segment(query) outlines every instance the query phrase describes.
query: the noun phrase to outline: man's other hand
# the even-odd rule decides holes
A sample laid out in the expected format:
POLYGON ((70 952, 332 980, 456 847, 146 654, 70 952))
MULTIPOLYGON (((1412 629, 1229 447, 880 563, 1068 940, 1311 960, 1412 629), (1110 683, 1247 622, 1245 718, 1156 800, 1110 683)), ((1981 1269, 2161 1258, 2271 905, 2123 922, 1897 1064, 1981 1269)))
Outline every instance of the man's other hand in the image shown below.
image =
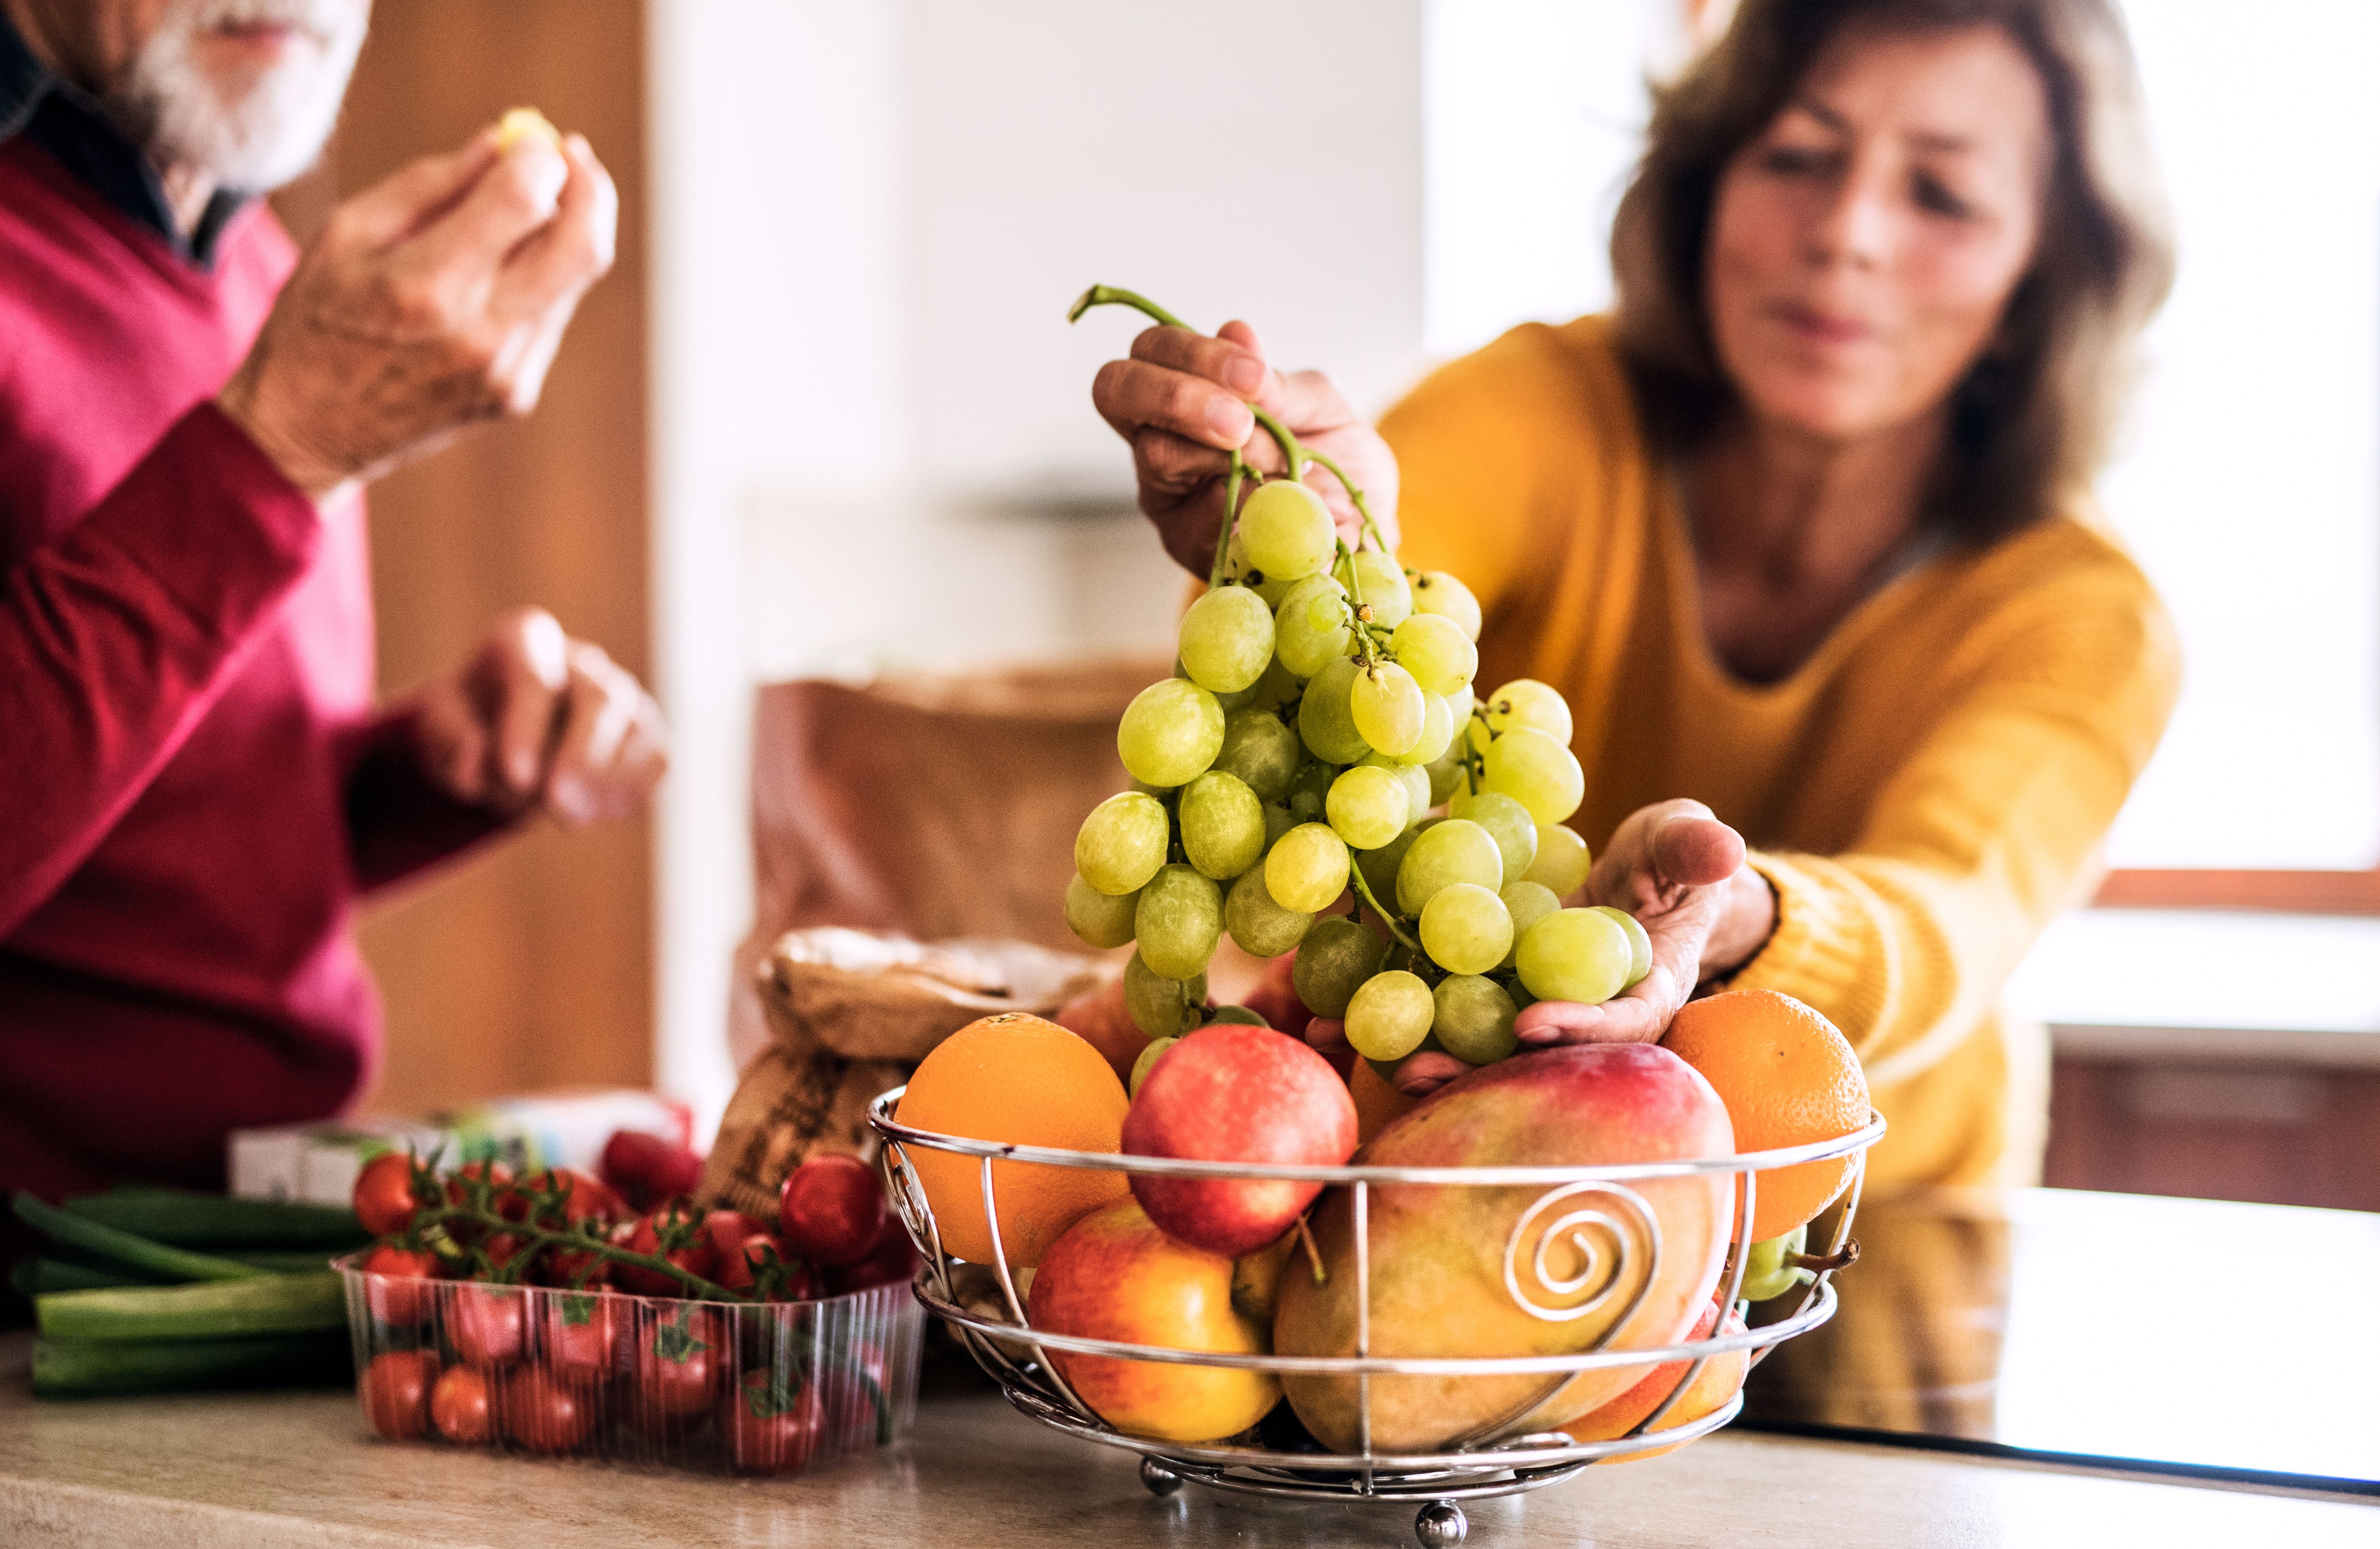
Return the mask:
POLYGON ((424 771, 431 784, 454 799, 511 816, 536 807, 572 827, 641 811, 666 768, 665 735, 657 705, 638 681, 594 644, 569 639, 551 614, 532 607, 504 616, 459 670, 431 686, 421 697, 416 726, 424 771))
POLYGON ((319 499, 352 479, 370 478, 431 449, 473 421, 532 409, 576 304, 613 262, 618 197, 582 136, 569 136, 558 150, 540 135, 525 136, 500 152, 492 129, 455 152, 419 160, 342 204, 285 287, 250 353, 216 400, 299 488, 319 499))

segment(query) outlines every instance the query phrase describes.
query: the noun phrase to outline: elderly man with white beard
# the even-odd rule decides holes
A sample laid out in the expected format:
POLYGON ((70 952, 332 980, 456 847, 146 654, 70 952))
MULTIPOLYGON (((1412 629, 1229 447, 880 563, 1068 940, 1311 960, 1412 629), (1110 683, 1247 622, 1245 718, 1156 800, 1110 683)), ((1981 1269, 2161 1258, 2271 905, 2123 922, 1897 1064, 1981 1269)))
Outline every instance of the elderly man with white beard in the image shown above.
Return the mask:
POLYGON ((540 811, 574 824, 638 810, 664 764, 658 712, 634 678, 537 611, 504 618, 454 675, 406 704, 375 706, 362 484, 478 421, 530 410, 578 298, 611 264, 616 198, 585 140, 482 134, 457 151, 419 160, 339 206, 320 243, 302 258, 258 196, 309 166, 330 131, 368 22, 369 0, 0 0, 0 1191, 24 1187, 52 1197, 128 1179, 218 1186, 229 1128, 326 1116, 353 1100, 377 1060, 380 1006, 349 931, 357 898, 540 811))

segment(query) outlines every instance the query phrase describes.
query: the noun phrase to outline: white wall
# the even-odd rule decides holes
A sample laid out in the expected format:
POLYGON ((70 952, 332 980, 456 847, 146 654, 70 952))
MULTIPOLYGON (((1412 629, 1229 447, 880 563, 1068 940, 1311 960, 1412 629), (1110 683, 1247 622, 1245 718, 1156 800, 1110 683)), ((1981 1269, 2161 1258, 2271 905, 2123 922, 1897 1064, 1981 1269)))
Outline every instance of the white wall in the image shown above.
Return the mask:
POLYGON ((1091 281, 1132 286, 1204 326, 1247 315, 1284 363, 1327 365, 1364 405, 1380 408, 1417 372, 1423 349, 1421 0, 1215 0, 1197 7, 928 0, 656 0, 651 15, 658 677, 676 750, 659 829, 660 1079, 714 1115, 732 1083, 723 1043, 729 951, 748 922, 747 720, 751 684, 779 676, 1165 648, 1181 584, 1131 510, 1127 461, 1087 402, 1092 371, 1126 347, 1137 320, 1109 311, 1068 329, 1064 308, 1091 281))

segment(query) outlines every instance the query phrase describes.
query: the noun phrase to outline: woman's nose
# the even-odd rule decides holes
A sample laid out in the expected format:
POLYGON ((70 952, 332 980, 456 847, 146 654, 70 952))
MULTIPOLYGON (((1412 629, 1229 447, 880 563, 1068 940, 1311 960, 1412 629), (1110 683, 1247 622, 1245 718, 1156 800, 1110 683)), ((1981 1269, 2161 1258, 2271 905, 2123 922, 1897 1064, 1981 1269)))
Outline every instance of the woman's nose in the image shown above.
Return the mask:
POLYGON ((1871 267, 1880 263, 1888 249, 1893 218, 1889 186, 1880 171, 1857 162, 1829 188, 1806 228, 1804 247, 1808 260, 1820 267, 1845 266, 1871 267))

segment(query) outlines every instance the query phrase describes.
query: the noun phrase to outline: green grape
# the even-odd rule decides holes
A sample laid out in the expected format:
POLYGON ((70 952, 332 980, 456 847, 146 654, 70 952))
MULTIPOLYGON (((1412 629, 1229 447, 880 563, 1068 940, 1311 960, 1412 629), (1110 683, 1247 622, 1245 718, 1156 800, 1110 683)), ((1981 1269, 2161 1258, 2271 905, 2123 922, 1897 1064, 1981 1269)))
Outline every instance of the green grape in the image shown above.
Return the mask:
POLYGON ((1329 825, 1354 850, 1376 849, 1396 838, 1411 822, 1410 797, 1402 780, 1386 769, 1360 764, 1341 773, 1329 790, 1326 808, 1329 825))
POLYGON ((1260 678, 1274 652, 1274 623, 1271 611, 1256 592, 1242 586, 1227 586, 1208 592, 1194 602, 1184 616, 1177 636, 1181 660, 1192 681, 1218 695, 1247 690, 1260 678))
POLYGON ((1274 648, 1283 667, 1299 677, 1310 677, 1333 659, 1346 654, 1351 641, 1350 619, 1344 587, 1329 575, 1316 575, 1298 581, 1283 600, 1275 618, 1274 648))
POLYGON ((1633 957, 1625 932, 1609 918, 1585 909, 1563 909, 1536 921, 1519 940, 1515 960, 1522 983, 1537 998, 1600 1004, 1621 991, 1633 957))
POLYGON ((1290 830, 1273 848, 1265 860, 1264 873, 1270 896, 1281 909, 1316 914, 1332 904, 1347 885, 1350 861, 1346 845, 1327 824, 1308 822, 1290 830))
POLYGON ((1415 613, 1395 628, 1389 645, 1398 660, 1425 689, 1442 696, 1455 692, 1470 683, 1477 666, 1477 648, 1454 621, 1434 614, 1415 613))
POLYGON ((1420 739, 1427 714, 1422 691, 1406 670, 1394 663, 1377 662, 1367 670, 1360 672, 1350 688, 1350 707, 1355 729, 1368 747, 1395 757, 1406 753, 1420 739))
POLYGON ((1219 882, 1231 880, 1254 867, 1262 858, 1266 848, 1263 804, 1244 781, 1227 772, 1208 771, 1184 787, 1177 808, 1182 846, 1191 864, 1203 874, 1219 882))
POLYGON ((1280 801, 1287 796, 1290 783, 1305 754, 1296 734, 1270 709, 1245 708, 1226 714, 1224 738, 1213 763, 1214 770, 1232 774, 1247 786, 1263 802, 1280 801))
POLYGON ((1423 766, 1373 752, 1361 761, 1363 765, 1383 769, 1398 778, 1407 793, 1408 808, 1404 825, 1408 826, 1425 815, 1432 804, 1428 773, 1423 766))
POLYGON ((1237 1005, 1227 1005, 1214 1007, 1208 1015, 1207 1025, 1236 1025, 1252 1026, 1270 1031, 1270 1024, 1261 1014, 1247 1006, 1237 1005))
POLYGON ((1425 571, 1413 579, 1414 606, 1416 613, 1447 617, 1457 625, 1470 640, 1476 641, 1482 628, 1482 612, 1475 597, 1463 582, 1446 571, 1425 571))
POLYGON ((1269 609, 1277 610, 1281 600, 1295 584, 1298 578, 1273 577, 1256 567, 1247 559, 1244 532, 1235 525, 1229 548, 1229 573, 1237 579, 1242 585, 1255 592, 1264 602, 1269 609))
POLYGON ((1323 821, 1326 811, 1328 793, 1339 772, 1336 766, 1322 762, 1309 762, 1302 763, 1291 782, 1287 801, 1290 810, 1299 822, 1323 821))
POLYGON ((1502 859, 1503 873, 1497 885, 1521 879, 1535 860, 1538 840, 1536 823, 1528 811, 1513 799, 1492 790, 1471 795, 1459 815, 1482 826, 1496 842, 1502 859))
POLYGON ((1543 884, 1524 879, 1506 884, 1498 894, 1512 919, 1514 945, 1499 966, 1511 967, 1515 962, 1518 938, 1539 920, 1557 911, 1560 907, 1558 897, 1543 884))
POLYGON ((1306 748, 1319 760, 1342 766, 1358 762, 1371 748, 1357 729, 1349 694, 1363 673, 1354 660, 1340 656, 1328 664, 1309 681, 1299 707, 1298 729, 1306 748))
POLYGON ((1075 837, 1075 859, 1077 872, 1095 890, 1113 896, 1137 892, 1164 863, 1171 835, 1171 820, 1163 804, 1151 795, 1127 791, 1105 799, 1087 816, 1075 837))
POLYGON ((1319 495, 1297 482, 1283 479, 1268 481, 1248 495, 1242 507, 1235 530, 1247 561, 1269 577, 1293 580, 1322 571, 1330 563, 1336 547, 1335 528, 1330 513, 1319 495))
POLYGON ((1376 1061, 1397 1061, 1415 1051, 1430 1031, 1436 1007, 1430 987, 1416 975, 1402 970, 1378 973, 1363 982, 1349 1000, 1344 1012, 1346 1039, 1358 1054, 1376 1061))
POLYGON ((1481 974, 1497 966, 1513 946, 1513 921, 1496 892, 1486 886, 1465 883, 1441 887, 1426 904, 1419 921, 1420 941, 1432 960, 1451 973, 1481 974))
POLYGON ((1423 696, 1425 714, 1423 731, 1414 746, 1399 758, 1399 762, 1415 765, 1432 764, 1446 755, 1452 744, 1455 723, 1449 703, 1444 697, 1425 690, 1423 696))
POLYGON ((1467 686, 1463 689, 1447 696, 1452 719, 1458 729, 1469 724, 1477 707, 1477 699, 1471 687, 1467 686))
POLYGON ((1268 854, 1279 839, 1301 821, 1285 802, 1267 802, 1263 810, 1265 827, 1265 848, 1268 854))
POLYGON ((1272 899, 1262 868, 1252 868, 1232 884, 1223 905, 1223 925, 1234 942, 1253 957, 1270 958, 1293 948, 1303 940, 1314 920, 1312 913, 1285 909, 1272 899))
POLYGON ((1404 855, 1396 878, 1397 911, 1408 918, 1417 918, 1431 898, 1442 888, 1461 883, 1475 884, 1492 891, 1501 884, 1502 858, 1494 840, 1478 823, 1451 819, 1423 830, 1404 855))
POLYGON ((1132 1067, 1128 1086, 1128 1095, 1135 1098, 1148 1075, 1161 1056, 1180 1041, 1178 1036, 1154 1038, 1140 1053, 1132 1067))
POLYGON ((1534 727, 1516 726, 1497 737, 1484 756, 1487 789, 1513 798, 1540 823, 1560 823, 1578 809, 1584 794, 1584 772, 1575 755, 1548 734, 1534 727))
POLYGON ((1498 735, 1517 726, 1531 726, 1546 733, 1566 748, 1574 733, 1571 710, 1557 690, 1540 681, 1523 677, 1500 686, 1485 701, 1488 730, 1498 735))
POLYGON ((1303 690, 1303 680, 1288 669, 1276 655, 1257 683, 1248 691, 1247 706, 1255 709, 1276 710, 1294 702, 1303 690))
POLYGON ((1150 970, 1167 978, 1187 980, 1203 972, 1211 958, 1221 930, 1221 893, 1216 883, 1189 865, 1175 862, 1161 869, 1141 892, 1135 911, 1135 931, 1140 956, 1150 970))
POLYGON ((1118 896, 1102 893, 1077 874, 1069 879, 1064 896, 1063 912, 1067 925, 1086 945, 1101 949, 1118 947, 1134 939, 1137 891, 1118 896))
POLYGON ((1528 880, 1542 884, 1559 896, 1567 896, 1585 884, 1590 870, 1591 857, 1586 842, 1572 830, 1560 824, 1539 824, 1537 856, 1524 876, 1528 880))
POLYGON ((1632 955, 1631 967, 1621 988, 1631 988, 1648 975, 1652 962, 1652 945, 1646 930, 1631 913, 1610 906, 1591 906, 1592 911, 1610 918, 1621 926, 1629 938, 1632 955))
POLYGON ((1377 973, 1385 953, 1385 944, 1368 929, 1342 916, 1317 920, 1299 946, 1293 969, 1293 985, 1300 1001, 1318 1017, 1342 1017, 1358 987, 1377 973))
POLYGON ((1512 996, 1493 981, 1483 977, 1457 974, 1442 980, 1434 992, 1435 1012, 1431 1033, 1451 1055, 1475 1066, 1495 1063, 1512 1055, 1519 1047, 1513 1026, 1517 1009, 1512 996))
POLYGON ((1351 595, 1360 592, 1363 604, 1371 609, 1370 623, 1392 630, 1413 612, 1411 588, 1397 560, 1374 549, 1356 551, 1352 559, 1353 581, 1349 579, 1350 560, 1341 559, 1332 572, 1346 585, 1351 595))
POLYGON ((1136 951, 1126 964, 1123 978, 1124 997, 1130 1018, 1143 1032, 1153 1038, 1178 1035, 1197 1026, 1207 996, 1206 976, 1202 972, 1186 981, 1171 980, 1154 972, 1136 951))
POLYGON ((1448 801, 1464 787, 1465 762, 1461 751, 1451 750, 1447 754, 1427 763, 1426 767, 1429 781, 1432 806, 1448 801))
POLYGON ((1136 779, 1160 787, 1180 787, 1210 766, 1222 743, 1224 713, 1212 694, 1190 681, 1170 677, 1143 689, 1125 710, 1117 733, 1118 751, 1127 771, 1136 779))
POLYGON ((1769 1300, 1815 1278, 1813 1271, 1789 1262, 1791 1257, 1806 1251, 1807 1223, 1782 1236, 1752 1244, 1746 1252, 1745 1270, 1740 1294, 1745 1299, 1757 1302, 1769 1300))
POLYGON ((1423 830, 1418 823, 1406 829, 1383 848, 1357 852, 1355 861, 1374 896, 1385 903, 1393 902, 1397 874, 1404 855, 1423 830))

